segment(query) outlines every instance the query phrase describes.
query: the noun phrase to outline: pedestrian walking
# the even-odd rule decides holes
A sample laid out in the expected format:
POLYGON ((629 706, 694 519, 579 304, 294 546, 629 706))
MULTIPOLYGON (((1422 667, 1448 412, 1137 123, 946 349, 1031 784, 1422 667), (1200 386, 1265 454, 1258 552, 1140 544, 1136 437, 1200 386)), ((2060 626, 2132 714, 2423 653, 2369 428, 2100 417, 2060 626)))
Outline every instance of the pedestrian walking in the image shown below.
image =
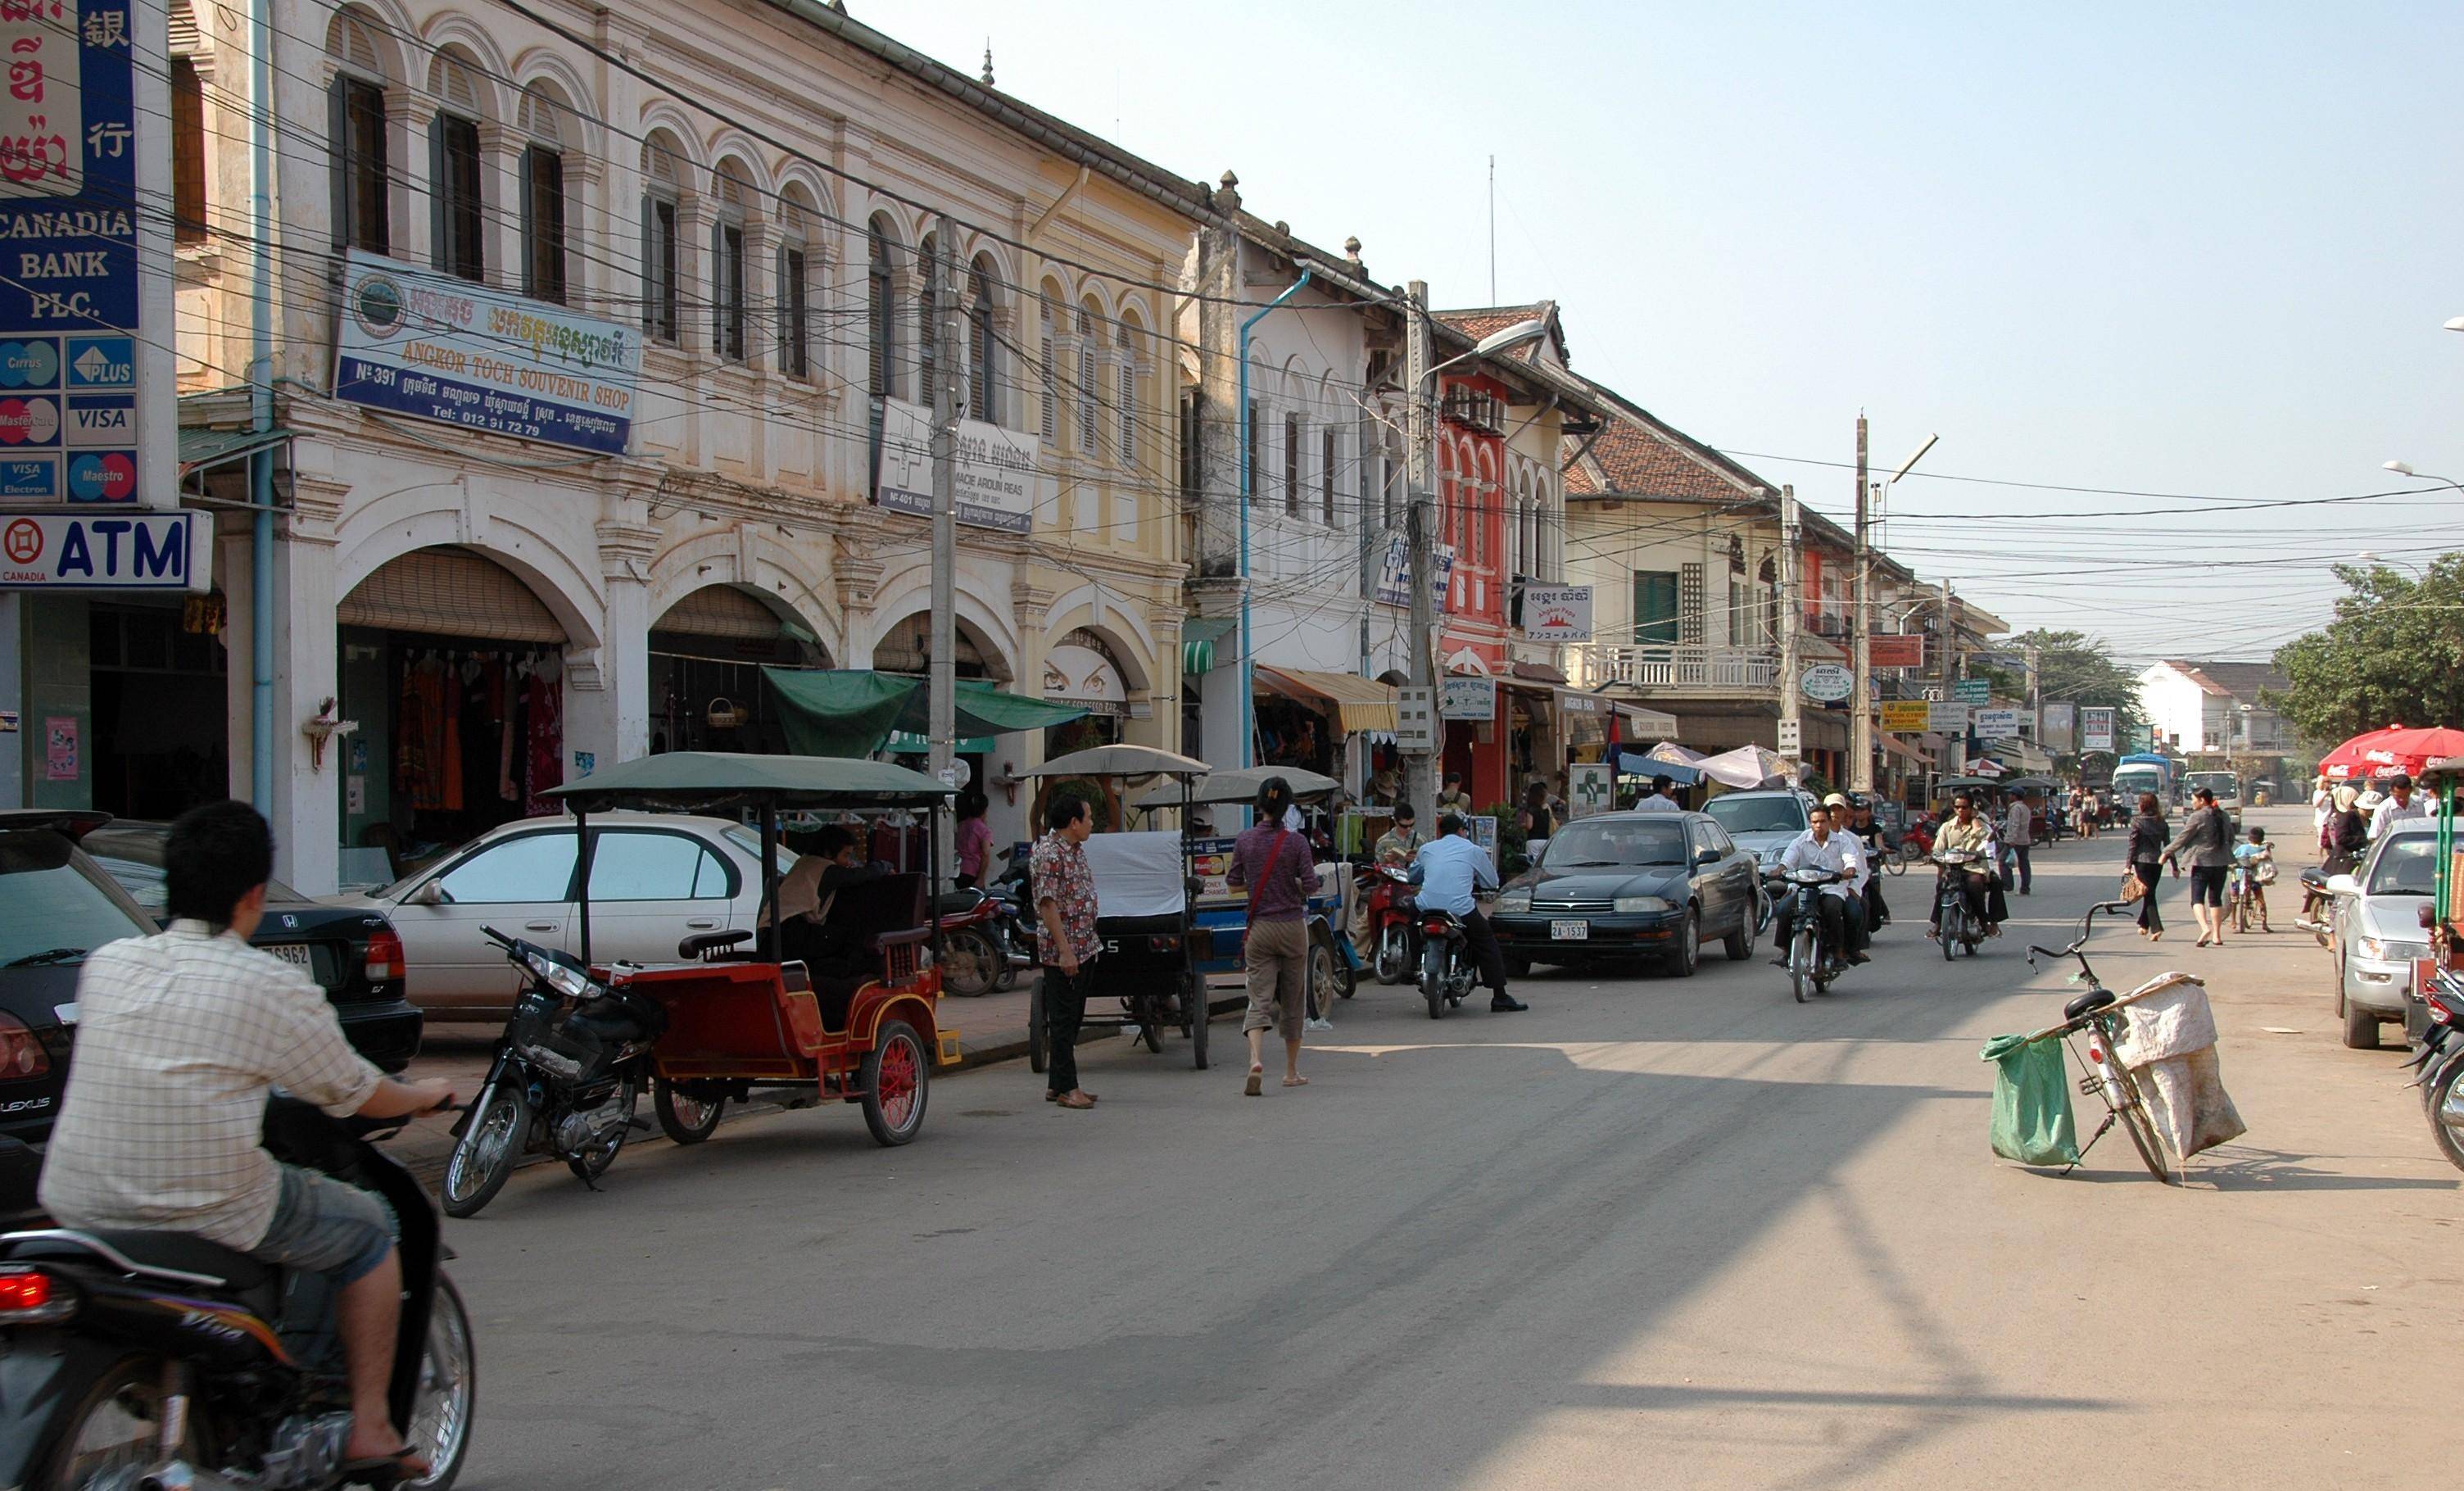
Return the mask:
POLYGON ((988 800, 980 790, 971 789, 960 796, 957 807, 957 822, 955 837, 956 886, 960 888, 973 888, 982 885, 991 847, 991 835, 986 818, 988 800))
POLYGON ((2203 948, 2224 941, 2224 888, 2233 862, 2233 831, 2229 818, 2217 804, 2212 790, 2202 786, 2194 794, 2194 806, 2181 833, 2166 846, 2166 859, 2178 863, 2178 856, 2186 849, 2192 855, 2189 873, 2193 916, 2201 932, 2197 946, 2203 948))
POLYGON ((2330 875, 2351 872, 2367 850, 2368 841, 2367 816, 2359 807, 2360 792, 2348 783, 2334 788, 2331 811, 2321 828, 2322 868, 2330 875))
POLYGON ((1650 791, 1636 802, 1634 810, 1647 812, 1681 812, 1683 805, 1677 800, 1674 779, 1662 774, 1652 778, 1650 791))
POLYGON ((1099 944, 1095 931, 1096 904, 1092 879, 1082 846, 1093 828, 1093 810, 1085 800, 1066 791, 1051 798, 1045 808, 1046 830, 1031 850, 1030 873, 1037 912, 1041 986, 1048 1047, 1046 1101, 1077 1111, 1093 1107, 1098 1100, 1079 1086, 1075 1050, 1099 944))
POLYGON ((2164 928, 2157 903, 2157 889, 2161 876, 2169 828, 2154 793, 2141 793, 2137 800, 2137 813, 2128 824, 2125 864, 2141 887, 2138 925, 2143 936, 2152 941, 2161 941, 2164 928))
POLYGON ((1309 1083, 1299 1072, 1309 949, 1306 916, 1307 900, 1315 888, 1315 866, 1305 841, 1285 826, 1286 814, 1292 804, 1292 791, 1286 779, 1277 776, 1263 782, 1256 800, 1257 822, 1237 839, 1226 883, 1247 891, 1247 924, 1243 945, 1248 1001, 1243 1027, 1251 1057, 1243 1091, 1252 1098, 1263 1094, 1265 1037, 1269 1029, 1281 1029, 1287 1057, 1282 1085, 1294 1088, 1309 1083))
POLYGON ((1464 786, 1462 773, 1448 772, 1443 775, 1441 789, 1437 797, 1435 806, 1440 817, 1451 812, 1467 818, 1473 815, 1473 804, 1471 796, 1464 786))
POLYGON ((2026 794, 2015 794, 2006 815, 2003 839, 2015 860, 2016 881, 2019 895, 2032 894, 2033 875, 2031 850, 2034 841, 2034 802, 2026 794))

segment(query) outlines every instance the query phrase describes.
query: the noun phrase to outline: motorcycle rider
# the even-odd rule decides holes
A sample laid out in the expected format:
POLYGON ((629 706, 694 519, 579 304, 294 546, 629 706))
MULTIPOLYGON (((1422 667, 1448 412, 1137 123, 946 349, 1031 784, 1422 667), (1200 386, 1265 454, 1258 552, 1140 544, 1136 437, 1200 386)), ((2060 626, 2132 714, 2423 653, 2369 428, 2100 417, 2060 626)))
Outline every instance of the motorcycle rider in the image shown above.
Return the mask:
MULTIPOLYGON (((1864 911, 1855 888, 1868 871, 1861 841, 1852 833, 1835 830, 1829 802, 1809 809, 1809 827, 1785 848, 1779 862, 1785 870, 1818 869, 1843 874, 1848 878, 1821 887, 1815 905, 1829 946, 1839 951, 1845 963, 1862 964, 1871 960, 1862 951, 1864 911)), ((1787 967, 1795 900, 1793 894, 1782 900, 1777 915, 1777 954, 1773 965, 1787 967)))
MULTIPOLYGON (((1935 853, 1959 850, 1985 856, 1976 863, 1962 866, 1961 892, 1972 918, 1988 928, 1988 935, 1998 935, 1999 928, 1989 914, 1991 880, 1993 868, 1991 854, 1992 837, 1990 822, 1976 812, 1973 798, 1965 790, 1954 796, 1952 816, 1939 826, 1934 839, 1935 853)), ((1940 934, 1940 900, 1937 895, 1929 921, 1928 939, 1938 939, 1940 934)))
POLYGON ((248 943, 263 915, 275 847, 267 822, 247 804, 226 800, 193 809, 173 822, 164 850, 167 924, 160 933, 110 943, 88 957, 78 978, 76 1059, 39 1182, 38 1200, 64 1228, 157 1230, 191 1234, 286 1269, 328 1274, 338 1284, 337 1326, 345 1348, 353 1421, 344 1451, 354 1469, 413 1479, 429 1472, 392 1419, 388 1402, 403 1284, 390 1217, 377 1196, 319 1173, 277 1163, 259 1142, 268 1092, 276 1085, 336 1116, 406 1117, 450 1106, 453 1088, 442 1080, 405 1084, 385 1077, 351 1048, 322 990, 305 972, 248 943))
MULTIPOLYGON (((1407 801, 1395 805, 1391 827, 1375 842, 1371 855, 1373 866, 1407 866, 1412 861, 1424 842, 1417 830, 1416 809, 1407 801)), ((1364 961, 1375 959, 1376 930, 1371 923, 1370 893, 1365 888, 1355 896, 1350 931, 1356 951, 1364 961)), ((1375 887, 1375 879, 1361 881, 1363 887, 1375 887)))
POLYGON ((1495 890, 1500 883, 1487 852, 1470 840, 1468 823, 1459 813, 1447 812, 1439 818, 1439 837, 1419 848, 1410 873, 1413 884, 1420 888, 1417 904, 1424 910, 1443 911, 1454 915, 1463 927, 1465 945, 1492 994, 1492 1012, 1522 1012, 1529 1007, 1508 994, 1505 960, 1490 927, 1477 907, 1476 889, 1495 890))
MULTIPOLYGON (((1892 849, 1886 829, 1875 815, 1873 798, 1868 794, 1857 794, 1850 800, 1849 831, 1863 843, 1869 871, 1882 865, 1882 856, 1892 849)), ((1865 925, 1867 940, 1891 919, 1884 900, 1882 876, 1870 873, 1860 895, 1865 907, 1865 925)))

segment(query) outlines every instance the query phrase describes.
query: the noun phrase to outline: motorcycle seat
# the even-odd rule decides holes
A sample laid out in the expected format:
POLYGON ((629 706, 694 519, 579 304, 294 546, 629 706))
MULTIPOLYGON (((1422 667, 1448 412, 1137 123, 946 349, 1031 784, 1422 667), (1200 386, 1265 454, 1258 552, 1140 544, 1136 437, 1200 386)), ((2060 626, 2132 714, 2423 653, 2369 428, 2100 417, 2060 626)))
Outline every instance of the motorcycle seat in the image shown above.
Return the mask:
POLYGON ((2113 1003, 2117 997, 2112 991, 2100 988, 2091 990, 2074 998, 2065 1005, 2064 1016, 2066 1020, 2075 1020, 2113 1003))
POLYGON ((972 911, 981 905, 986 898, 985 892, 970 888, 942 893, 935 901, 935 915, 946 916, 972 911))
MULTIPOLYGON (((165 1231, 127 1229, 72 1229, 103 1244, 139 1265, 195 1274, 220 1280, 231 1291, 244 1293, 261 1289, 275 1280, 275 1266, 200 1237, 165 1231)), ((15 1260, 82 1261, 113 1267, 108 1259, 68 1238, 11 1239, 6 1244, 7 1255, 15 1260)))

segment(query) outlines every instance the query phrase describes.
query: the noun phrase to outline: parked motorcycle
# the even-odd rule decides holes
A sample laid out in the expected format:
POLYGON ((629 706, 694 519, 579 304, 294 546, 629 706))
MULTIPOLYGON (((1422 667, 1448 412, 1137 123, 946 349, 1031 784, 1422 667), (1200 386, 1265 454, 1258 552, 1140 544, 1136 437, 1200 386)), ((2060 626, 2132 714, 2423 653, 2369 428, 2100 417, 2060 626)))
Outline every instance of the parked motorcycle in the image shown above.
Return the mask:
MULTIPOLYGON (((542 1151, 562 1159, 587 1186, 606 1171, 634 1127, 648 1128, 634 1114, 643 1089, 650 1085, 649 1048, 667 1024, 665 1011, 653 1000, 602 985, 572 955, 481 928, 528 976, 476 1099, 455 1126, 456 1144, 448 1161, 441 1189, 446 1214, 460 1218, 475 1215, 498 1193, 521 1153, 542 1151)), ((720 1101, 703 1102, 683 1098, 662 1085, 656 1101, 661 1125, 681 1143, 705 1134, 716 1125, 720 1101)))
POLYGON ((1467 998, 1478 979, 1478 970, 1470 955, 1463 922, 1453 913, 1433 910, 1417 912, 1422 938, 1419 983, 1432 1020, 1438 1019, 1467 998))
POLYGON ((1378 983, 1391 986, 1404 981, 1419 964, 1422 932, 1416 903, 1417 893, 1404 867, 1388 865, 1363 865, 1356 875, 1359 891, 1365 897, 1366 922, 1370 934, 1372 975, 1378 983))
POLYGON ((407 1170, 373 1143, 408 1121, 336 1119, 302 1102, 279 1098, 267 1108, 265 1147, 279 1159, 327 1174, 383 1197, 399 1222, 403 1295, 389 1402, 393 1415, 431 1470, 423 1480, 395 1481, 385 1470, 346 1470, 343 1452, 352 1424, 343 1348, 335 1325, 335 1290, 323 1274, 284 1272, 196 1237, 167 1232, 38 1229, 0 1235, 0 1485, 102 1491, 201 1487, 282 1491, 326 1491, 348 1484, 397 1484, 439 1491, 455 1481, 469 1443, 476 1392, 471 1320, 441 1261, 449 1257, 434 1206, 407 1170))
POLYGON ((1972 850, 1945 850, 1930 857, 1938 867, 1937 905, 1939 909, 1938 938, 1945 960, 1951 961, 1958 950, 1974 956, 1987 932, 1986 927, 1970 910, 1964 889, 1971 866, 1986 864, 1986 855, 1972 850))
POLYGON ((1001 976, 1010 971, 1001 918, 1001 899, 989 890, 963 888, 942 894, 935 905, 942 937, 941 966, 944 993, 962 998, 983 997, 1001 986, 1001 976))
POLYGON ((1806 1003, 1809 993, 1827 994, 1829 983, 1844 970, 1843 950, 1830 945, 1819 912, 1819 900, 1824 887, 1849 879, 1846 873, 1808 867, 1794 870, 1775 866, 1766 872, 1775 917, 1785 912, 1791 929, 1790 942, 1784 954, 1795 1002, 1806 1003))
POLYGON ((2331 918, 2334 898, 2324 886, 2329 874, 2322 866, 2304 866, 2299 873, 2304 895, 2302 907, 2295 921, 2297 929, 2310 932, 2321 948, 2329 947, 2332 935, 2331 918))
POLYGON ((2442 1154, 2460 1169, 2464 1169, 2464 978, 2442 969, 2421 993, 2428 1022, 2413 1057, 2405 1064, 2420 1073, 2414 1084, 2421 1088, 2433 1139, 2442 1154))

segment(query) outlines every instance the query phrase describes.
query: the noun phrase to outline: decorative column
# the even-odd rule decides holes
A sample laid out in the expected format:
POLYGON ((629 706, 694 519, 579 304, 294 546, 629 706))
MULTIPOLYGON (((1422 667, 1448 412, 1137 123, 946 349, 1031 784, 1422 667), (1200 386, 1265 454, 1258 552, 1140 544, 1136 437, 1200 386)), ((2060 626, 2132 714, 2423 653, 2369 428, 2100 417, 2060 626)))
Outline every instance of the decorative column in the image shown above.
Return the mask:
MULTIPOLYGON (((275 740, 252 745, 275 752, 275 800, 270 814, 277 847, 276 874, 308 894, 331 894, 338 888, 343 796, 350 738, 335 735, 319 751, 305 728, 340 696, 338 614, 336 530, 349 484, 295 472, 292 511, 275 552, 275 615, 290 619, 275 637, 275 740)), ((229 653, 235 661, 250 654, 234 646, 229 653)))
POLYGON ((564 775, 569 781, 602 766, 649 754, 650 703, 647 642, 651 624, 648 579, 661 533, 655 525, 623 515, 600 519, 595 528, 605 601, 597 647, 567 650, 564 682, 564 775))
POLYGON ((484 120, 478 122, 484 210, 482 228, 484 261, 490 282, 517 294, 523 293, 526 271, 523 227, 526 215, 519 157, 528 142, 497 121, 484 120))
POLYGON ((388 168, 391 257, 423 267, 434 264, 433 162, 430 146, 431 123, 439 110, 435 99, 427 92, 394 84, 384 90, 387 120, 400 121, 390 145, 395 152, 388 168))

